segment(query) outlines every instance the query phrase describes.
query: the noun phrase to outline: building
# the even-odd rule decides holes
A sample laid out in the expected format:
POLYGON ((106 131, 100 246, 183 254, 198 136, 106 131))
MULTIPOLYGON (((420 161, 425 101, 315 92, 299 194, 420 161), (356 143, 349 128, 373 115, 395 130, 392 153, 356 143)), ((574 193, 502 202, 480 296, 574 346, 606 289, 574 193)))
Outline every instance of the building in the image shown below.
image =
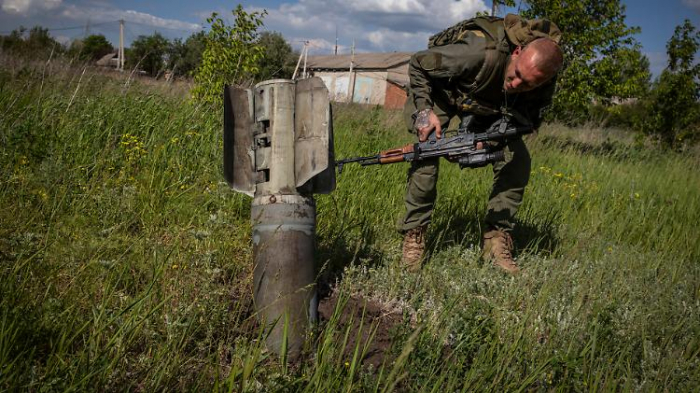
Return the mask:
POLYGON ((114 68, 118 68, 119 63, 118 62, 118 56, 117 52, 112 52, 114 53, 109 53, 103 56, 103 57, 96 61, 97 66, 114 68))
POLYGON ((408 84, 408 63, 412 53, 398 52, 391 53, 372 53, 349 55, 314 56, 307 59, 307 72, 322 79, 329 91, 331 100, 337 102, 351 102, 364 104, 379 105, 392 109, 402 108, 407 97, 406 88, 408 84))

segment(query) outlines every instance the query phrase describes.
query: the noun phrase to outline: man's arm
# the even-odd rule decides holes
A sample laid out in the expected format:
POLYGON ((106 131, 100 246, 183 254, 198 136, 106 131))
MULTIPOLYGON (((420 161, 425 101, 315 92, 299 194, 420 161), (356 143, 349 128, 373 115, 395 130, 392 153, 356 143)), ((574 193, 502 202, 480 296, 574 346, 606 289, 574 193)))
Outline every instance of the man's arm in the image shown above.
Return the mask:
POLYGON ((434 106, 431 94, 438 80, 447 85, 452 78, 474 78, 483 64, 485 51, 484 46, 485 42, 483 38, 477 37, 461 43, 434 47, 414 54, 410 59, 409 66, 410 87, 415 99, 414 103, 419 111, 423 109, 430 109, 434 106))
POLYGON ((414 103, 417 109, 416 125, 419 141, 425 141, 430 133, 435 131, 437 138, 441 137, 441 126, 438 118, 432 111, 433 105, 434 89, 448 86, 454 80, 466 80, 473 79, 483 65, 485 40, 481 37, 476 36, 468 37, 461 43, 435 47, 418 52, 411 57, 409 64, 410 87, 414 98, 414 103))

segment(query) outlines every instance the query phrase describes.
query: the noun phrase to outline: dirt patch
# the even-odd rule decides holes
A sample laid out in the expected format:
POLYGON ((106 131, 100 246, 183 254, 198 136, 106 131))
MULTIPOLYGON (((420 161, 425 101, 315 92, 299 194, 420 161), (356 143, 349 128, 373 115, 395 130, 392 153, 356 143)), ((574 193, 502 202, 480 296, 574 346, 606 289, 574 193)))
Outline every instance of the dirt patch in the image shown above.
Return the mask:
MULTIPOLYGON (((381 366, 391 347, 391 333, 394 327, 403 323, 402 315, 395 311, 387 311, 374 301, 358 297, 350 297, 345 305, 337 323, 337 330, 344 333, 349 326, 350 333, 344 353, 348 359, 352 359, 358 340, 357 333, 361 326, 362 332, 359 338, 361 348, 365 346, 376 326, 376 331, 361 362, 365 365, 373 364, 376 368, 381 366)), ((318 307, 319 318, 322 323, 327 323, 331 318, 339 300, 338 294, 334 293, 329 297, 321 300, 318 307)))

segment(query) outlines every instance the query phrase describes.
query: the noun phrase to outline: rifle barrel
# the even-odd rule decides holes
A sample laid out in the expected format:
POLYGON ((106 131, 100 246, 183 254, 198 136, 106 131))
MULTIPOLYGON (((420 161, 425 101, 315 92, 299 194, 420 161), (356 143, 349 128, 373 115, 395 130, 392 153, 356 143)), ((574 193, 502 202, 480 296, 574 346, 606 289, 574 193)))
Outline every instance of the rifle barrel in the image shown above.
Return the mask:
POLYGON ((379 158, 380 160, 380 155, 378 154, 373 156, 355 157, 336 161, 335 164, 338 168, 339 175, 342 171, 343 167, 345 163, 354 163, 356 162, 363 166, 378 164, 380 163, 379 158))

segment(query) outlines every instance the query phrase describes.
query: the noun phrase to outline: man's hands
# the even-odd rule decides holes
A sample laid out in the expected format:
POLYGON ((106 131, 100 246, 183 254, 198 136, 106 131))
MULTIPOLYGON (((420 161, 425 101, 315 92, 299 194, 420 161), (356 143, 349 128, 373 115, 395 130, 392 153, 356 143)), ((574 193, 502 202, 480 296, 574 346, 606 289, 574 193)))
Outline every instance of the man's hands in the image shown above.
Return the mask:
POLYGON ((442 134, 441 125, 439 119, 431 109, 425 109, 418 112, 414 123, 417 130, 419 141, 423 142, 427 140, 429 135, 434 131, 435 131, 437 139, 442 138, 442 134))
MULTIPOLYGON (((440 122, 438 118, 431 109, 425 109, 418 112, 415 119, 414 125, 417 130, 420 143, 421 142, 425 142, 430 134, 435 131, 437 139, 441 139, 443 135, 440 122)), ((476 145, 476 149, 480 150, 485 147, 484 143, 478 142, 476 145)))

